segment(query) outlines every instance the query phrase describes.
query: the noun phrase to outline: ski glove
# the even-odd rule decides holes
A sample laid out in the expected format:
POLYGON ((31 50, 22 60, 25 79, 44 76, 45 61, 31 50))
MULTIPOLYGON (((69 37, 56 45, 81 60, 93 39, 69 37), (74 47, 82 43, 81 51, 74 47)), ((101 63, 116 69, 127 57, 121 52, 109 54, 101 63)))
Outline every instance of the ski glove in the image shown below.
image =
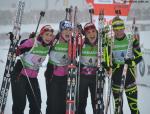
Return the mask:
POLYGON ((109 71, 111 66, 108 66, 106 62, 103 62, 101 63, 104 68, 108 71, 109 71))
MULTIPOLYGON (((8 35, 10 35, 9 38, 12 43, 13 41, 15 38, 14 39, 14 34, 11 32, 9 32, 8 35)), ((21 39, 21 36, 19 34, 19 39, 21 39)))
POLYGON ((19 56, 21 53, 20 49, 18 47, 16 50, 16 56, 19 56))
POLYGON ((135 66, 135 61, 133 59, 129 58, 127 59, 125 59, 125 64, 129 65, 130 66, 135 66))
POLYGON ((29 38, 34 38, 36 36, 35 32, 32 32, 29 36, 29 38))
POLYGON ((133 48, 136 49, 140 48, 139 40, 134 40, 133 43, 133 48))
POLYGON ((7 33, 11 36, 9 36, 11 42, 13 42, 13 40, 14 36, 12 32, 7 33))

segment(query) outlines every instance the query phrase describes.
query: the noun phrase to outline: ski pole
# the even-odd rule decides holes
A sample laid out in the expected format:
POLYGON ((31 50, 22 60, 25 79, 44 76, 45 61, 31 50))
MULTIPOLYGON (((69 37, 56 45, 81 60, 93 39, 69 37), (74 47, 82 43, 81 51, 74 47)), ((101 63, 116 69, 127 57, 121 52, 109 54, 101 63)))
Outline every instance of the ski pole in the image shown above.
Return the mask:
POLYGON ((44 17, 45 13, 46 12, 42 11, 41 10, 40 15, 37 26, 35 32, 35 36, 37 32, 37 31, 39 27, 39 25, 41 21, 42 17, 44 17))
POLYGON ((29 38, 34 38, 36 36, 39 26, 39 25, 41 21, 42 17, 44 17, 45 13, 46 12, 42 11, 41 10, 40 15, 37 26, 35 32, 32 32, 29 36, 29 38))
MULTIPOLYGON (((33 96, 36 103, 36 104, 39 110, 40 110, 40 114, 42 114, 41 110, 40 109, 39 105, 38 105, 38 101, 28 76, 27 76, 27 80, 28 80, 33 96)), ((44 17, 45 14, 45 12, 43 11, 40 12, 40 15, 38 22, 35 32, 32 34, 33 36, 32 37, 35 37, 37 33, 37 31, 39 27, 39 24, 40 24, 42 17, 44 17)), ((24 64, 23 64, 23 67, 24 67, 24 64)), ((27 74, 25 70, 25 73, 27 74)), ((21 60, 22 61, 22 60, 21 60)), ((22 62, 23 63, 23 62, 22 62)))
POLYGON ((92 16, 94 13, 94 9, 92 8, 89 9, 90 17, 90 22, 92 23, 93 22, 92 19, 93 19, 92 16))

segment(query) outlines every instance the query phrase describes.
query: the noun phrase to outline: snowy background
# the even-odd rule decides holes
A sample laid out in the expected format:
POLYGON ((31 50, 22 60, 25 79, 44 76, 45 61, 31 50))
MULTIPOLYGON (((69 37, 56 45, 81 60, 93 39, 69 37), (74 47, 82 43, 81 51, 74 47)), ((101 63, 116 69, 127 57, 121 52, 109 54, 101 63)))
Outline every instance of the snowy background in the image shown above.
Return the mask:
MULTIPOLYGON (((150 33, 150 11, 150 4, 140 4, 141 8, 137 7, 139 5, 137 4, 133 4, 131 11, 132 13, 138 11, 137 16, 136 14, 137 19, 137 23, 140 29, 140 42, 143 54, 144 60, 141 64, 137 66, 137 73, 138 95, 139 98, 138 101, 141 114, 149 114, 150 110, 149 105, 150 107, 150 102, 149 98, 150 94, 150 60, 149 62, 150 54, 150 37, 149 39, 150 33), (148 11, 142 14, 143 10, 148 11), (144 19, 141 17, 145 17, 144 19), (142 72, 143 74, 139 73, 142 72)), ((33 12, 34 18, 32 18, 32 21, 26 17, 23 20, 23 24, 21 28, 21 33, 22 39, 27 38, 29 34, 30 33, 36 29, 36 23, 38 20, 40 10, 44 9, 48 9, 48 12, 40 25, 40 27, 45 24, 50 23, 55 30, 58 30, 58 22, 56 18, 52 20, 50 20, 50 22, 48 17, 58 17, 57 13, 54 15, 50 15, 52 11, 57 9, 60 14, 63 10, 63 15, 58 18, 64 19, 64 15, 65 3, 63 0, 46 0, 44 2, 40 0, 36 0, 37 4, 33 3, 34 0, 26 0, 26 2, 25 15, 33 10, 37 12, 33 12)), ((8 0, 1 0, 0 3, 0 88, 3 76, 5 66, 6 62, 7 54, 9 46, 9 43, 8 36, 5 34, 12 30, 13 26, 12 23, 13 17, 9 17, 9 15, 2 15, 3 13, 8 14, 5 12, 11 12, 12 15, 15 9, 16 5, 15 5, 18 0, 13 0, 8 3, 8 0)), ((42 97, 42 113, 45 114, 46 105, 46 101, 47 95, 46 97, 45 80, 43 74, 45 70, 46 60, 41 69, 40 68, 39 77, 38 75, 39 80, 42 97)), ((85 11, 88 12, 84 0, 77 0, 75 3, 74 0, 70 0, 69 4, 78 5, 80 9, 80 13, 85 11), (84 5, 84 7, 81 6, 84 5)), ((5 110, 5 114, 11 114, 12 99, 11 96, 11 89, 10 89, 5 110)), ((91 104, 89 96, 86 111, 87 109, 87 114, 92 114, 91 104)), ((126 114, 130 114, 129 108, 127 104, 126 98, 125 96, 124 107, 124 113, 126 114)), ((84 13, 85 15, 81 17, 87 17, 82 19, 80 22, 84 25, 85 22, 89 21, 89 18, 88 13, 84 13)), ((132 23, 131 16, 129 15, 127 23, 129 25, 132 23)), ((28 102, 25 110, 25 114, 28 114, 28 102)), ((111 105, 111 110, 112 112, 113 110, 113 105, 111 105)), ((112 100, 111 104, 113 103, 113 98, 112 100)))
MULTIPOLYGON (((137 69, 138 69, 138 75, 137 82, 139 86, 138 87, 138 93, 139 98, 138 100, 139 106, 141 113, 142 114, 149 114, 150 110, 149 105, 150 107, 150 102, 149 98, 150 94, 150 72, 148 68, 148 67, 150 64, 149 58, 150 56, 150 48, 149 44, 150 40, 149 38, 150 34, 150 31, 146 31, 148 32, 141 32, 141 39, 144 39, 141 43, 144 41, 144 48, 146 51, 146 53, 148 48, 149 50, 148 55, 147 57, 147 53, 145 54, 146 56, 144 56, 145 66, 145 72, 144 76, 140 76, 139 70, 139 66, 137 69)), ((4 71, 5 64, 7 55, 8 49, 9 40, 1 41, 0 42, 0 70, 0 86, 1 84, 2 78, 4 71)), ((45 70, 46 66, 45 68, 46 60, 44 65, 43 63, 43 67, 40 70, 39 77, 38 77, 40 85, 41 92, 42 96, 42 110, 43 114, 45 113, 46 105, 46 97, 45 80, 43 74, 45 70)), ((10 88, 9 94, 5 111, 5 114, 10 114, 11 112, 12 101, 11 94, 11 90, 10 88)), ((92 114, 91 104, 90 100, 90 96, 88 99, 87 108, 87 114, 92 114)), ((127 104, 126 97, 125 98, 125 102, 124 100, 125 105, 124 106, 124 110, 125 114, 130 114, 129 108, 127 104)), ((28 102, 25 110, 25 114, 28 114, 28 102)), ((113 111, 113 106, 111 108, 113 111)), ((113 101, 112 99, 111 101, 113 101)))

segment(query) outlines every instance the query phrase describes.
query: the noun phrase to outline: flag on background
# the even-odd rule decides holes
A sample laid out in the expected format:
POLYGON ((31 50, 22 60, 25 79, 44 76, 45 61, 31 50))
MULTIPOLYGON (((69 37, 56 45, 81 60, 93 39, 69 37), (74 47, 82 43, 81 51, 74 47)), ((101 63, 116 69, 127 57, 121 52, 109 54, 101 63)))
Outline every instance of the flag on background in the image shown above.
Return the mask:
POLYGON ((121 14, 120 16, 125 22, 126 20, 130 10, 131 5, 133 1, 134 0, 86 0, 86 1, 90 8, 91 6, 94 10, 93 22, 97 25, 98 21, 99 10, 100 11, 102 9, 104 9, 105 19, 105 24, 111 24, 112 20, 113 17, 116 16, 115 10, 120 10, 121 14))

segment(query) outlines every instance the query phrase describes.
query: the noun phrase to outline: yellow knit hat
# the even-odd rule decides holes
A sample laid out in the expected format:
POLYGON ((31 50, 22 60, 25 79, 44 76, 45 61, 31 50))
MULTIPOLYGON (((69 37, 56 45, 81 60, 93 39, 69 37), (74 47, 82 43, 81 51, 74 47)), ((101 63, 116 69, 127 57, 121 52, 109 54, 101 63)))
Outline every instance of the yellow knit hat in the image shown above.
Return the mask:
POLYGON ((118 17, 114 17, 112 21, 112 24, 113 30, 120 30, 125 29, 124 21, 118 17))

